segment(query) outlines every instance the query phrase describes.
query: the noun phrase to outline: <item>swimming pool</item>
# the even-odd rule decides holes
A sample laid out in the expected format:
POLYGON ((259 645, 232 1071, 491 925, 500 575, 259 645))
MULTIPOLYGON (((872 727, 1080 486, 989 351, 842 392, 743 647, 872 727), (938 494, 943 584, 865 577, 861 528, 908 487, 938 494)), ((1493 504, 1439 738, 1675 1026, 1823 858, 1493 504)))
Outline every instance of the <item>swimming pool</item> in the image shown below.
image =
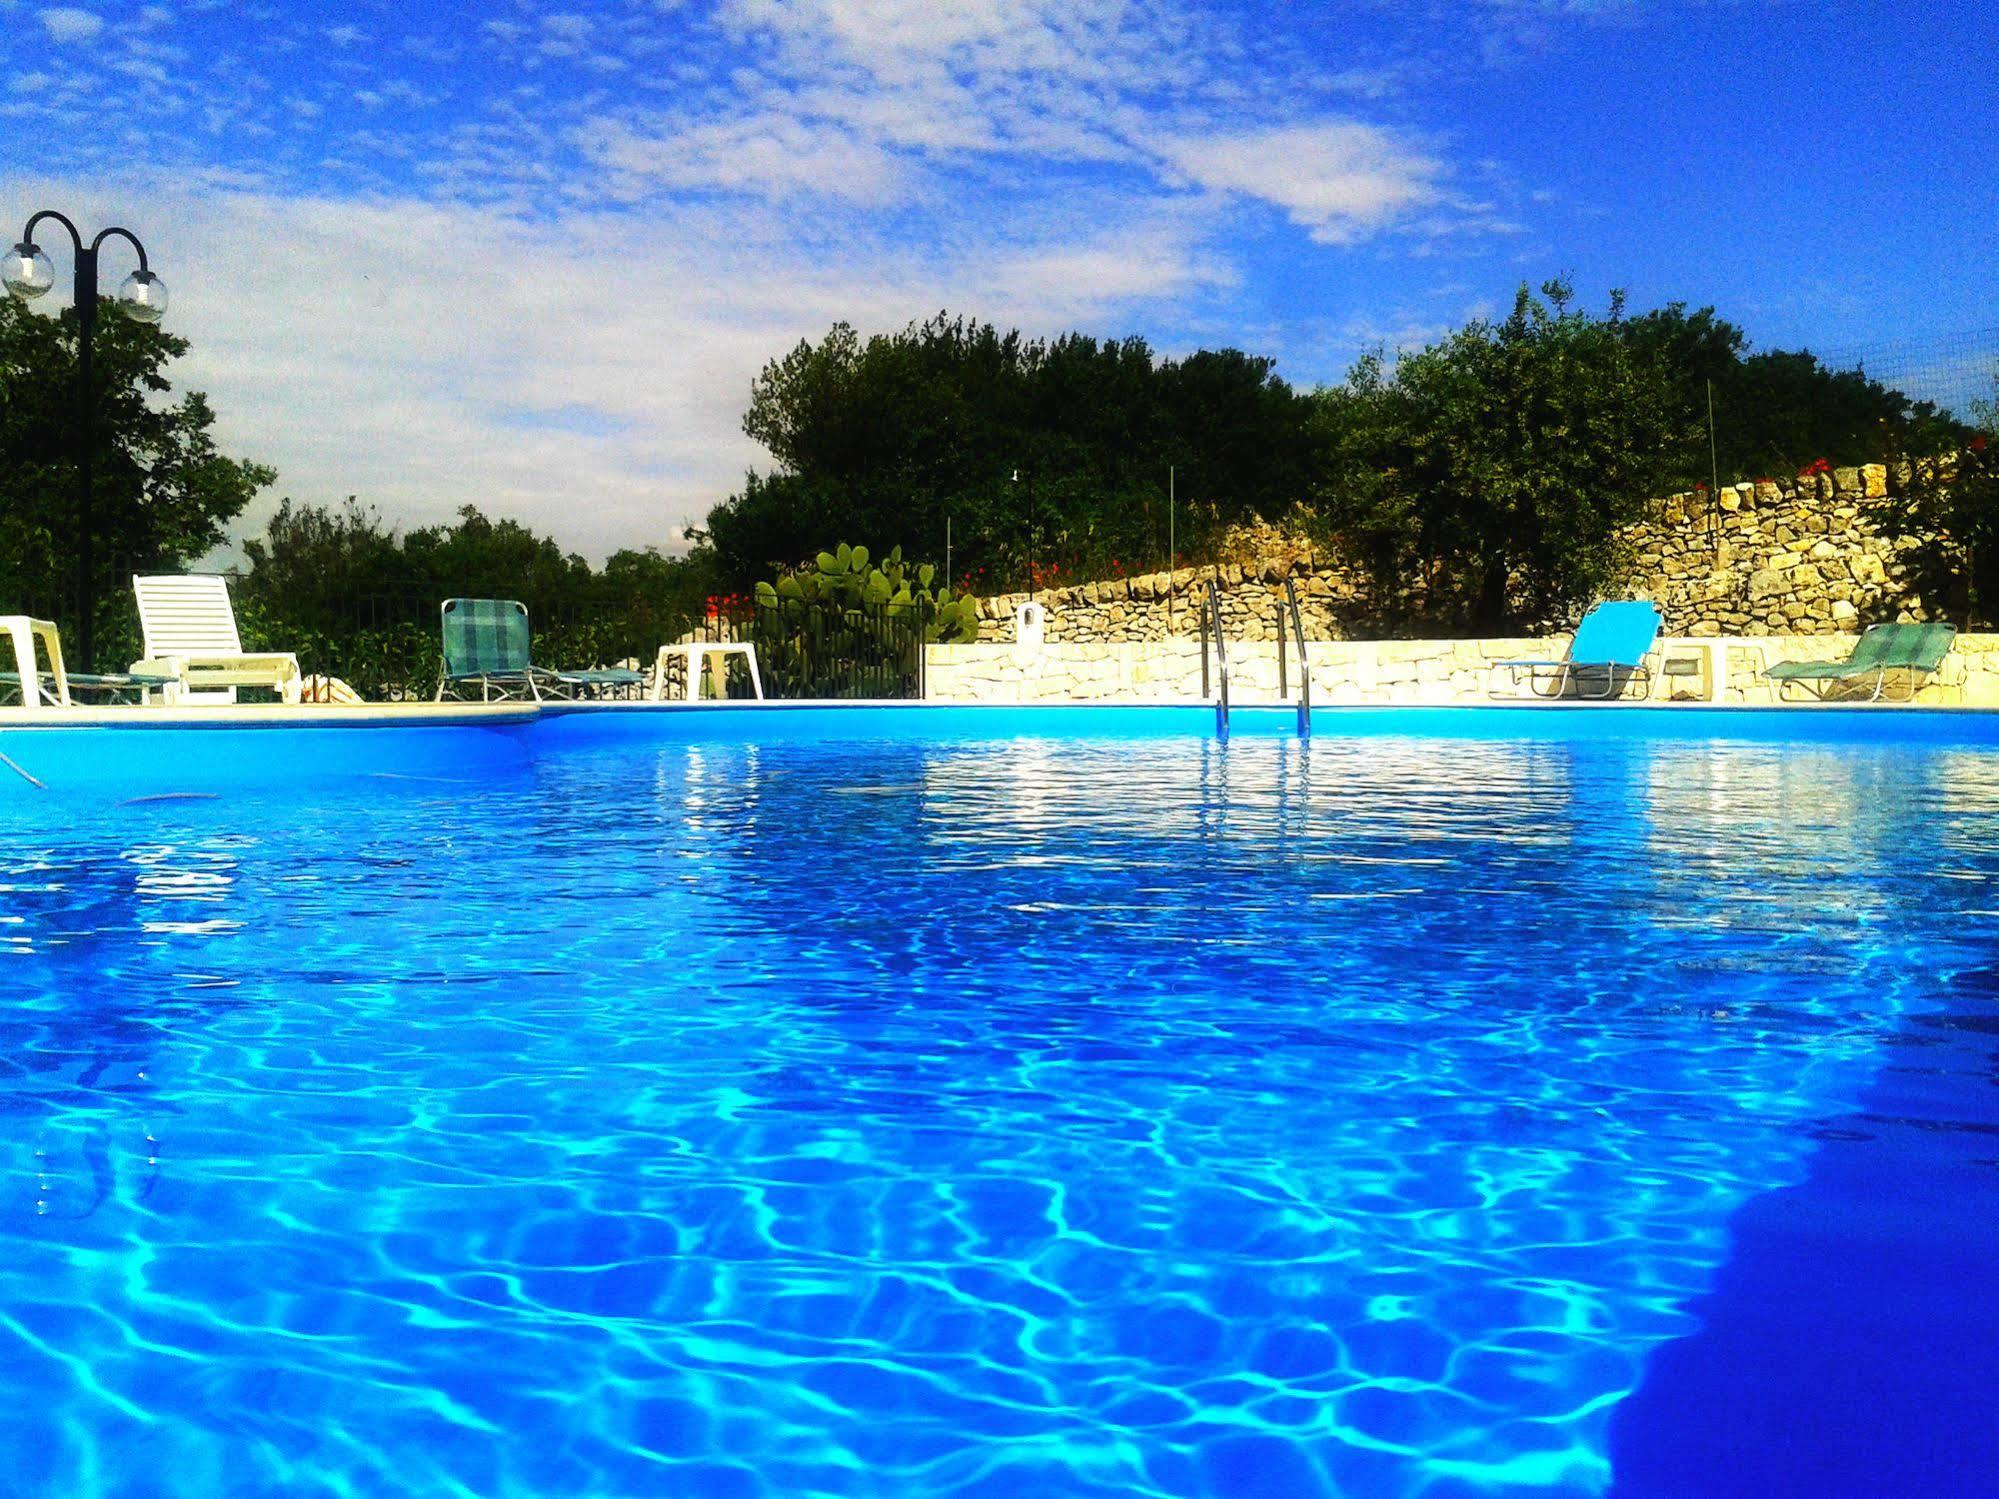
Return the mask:
MULTIPOLYGON (((98 737, 87 788, 0 799, 0 1085, 12 1180, 0 1245, 0 1490, 115 1494, 1316 1495, 1989 1494, 1999 1326, 1995 1270, 1999 759, 1984 720, 1947 716, 1682 716, 1326 717, 1311 743, 1123 714, 1000 719, 904 715, 604 714, 307 747, 287 730, 217 737, 196 751, 98 737)), ((0 749, 56 765, 58 739, 12 735, 0 749)))

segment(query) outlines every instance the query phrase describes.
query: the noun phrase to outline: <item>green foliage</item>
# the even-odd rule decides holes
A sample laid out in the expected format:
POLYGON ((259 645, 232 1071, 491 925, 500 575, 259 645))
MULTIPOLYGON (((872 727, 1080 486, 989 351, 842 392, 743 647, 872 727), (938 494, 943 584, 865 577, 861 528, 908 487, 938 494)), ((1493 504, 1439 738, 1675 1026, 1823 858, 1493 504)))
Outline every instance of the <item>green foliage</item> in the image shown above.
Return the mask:
POLYGON ((1916 544, 1907 557, 1917 573, 1922 597, 1946 608, 1969 628, 1992 621, 1994 600, 1999 600, 1999 369, 1993 370, 1993 400, 1974 403, 1971 420, 1942 448, 1936 427, 1919 419, 1891 428, 1890 460, 1897 482, 1891 484, 1889 526, 1916 544))
POLYGON ((754 383, 744 426, 778 460, 778 473, 747 476, 743 490, 709 514, 708 531, 723 581, 738 587, 810 558, 830 534, 867 534, 932 555, 943 552, 949 520, 957 581, 997 590, 1059 567, 1074 572, 1138 571, 1167 564, 1167 469, 1177 468, 1178 528, 1188 545, 1252 513, 1275 518, 1297 503, 1311 469, 1306 403, 1274 374, 1272 361, 1229 350, 1159 361, 1141 338, 1102 341, 1075 333, 1045 342, 942 314, 928 322, 863 340, 844 322, 767 366, 754 383))
MULTIPOLYGON (((224 541, 224 527, 276 476, 269 467, 221 455, 213 440, 214 413, 198 391, 171 401, 170 364, 188 351, 187 342, 155 326, 139 324, 107 310, 98 317, 94 342, 94 517, 99 650, 104 661, 121 665, 138 641, 129 595, 129 574, 136 569, 177 569, 224 541)), ((77 512, 74 456, 78 321, 72 308, 55 317, 35 314, 9 297, 0 296, 0 605, 49 615, 73 628, 77 512)))
POLYGON ((1378 357, 1363 361, 1345 385, 1320 397, 1320 418, 1332 459, 1318 501, 1326 525, 1370 573, 1382 613, 1494 631, 1566 615, 1611 584, 1619 568, 1612 541, 1618 527, 1634 518, 1661 475, 1699 437, 1666 360, 1629 337, 1617 297, 1603 319, 1571 307, 1569 286, 1550 281, 1538 300, 1523 287, 1507 320, 1475 323, 1386 370, 1378 357))
POLYGON ((1769 350, 1746 355, 1744 333, 1707 308, 1691 313, 1677 303, 1626 321, 1624 333, 1641 355, 1660 360, 1681 397, 1683 419, 1705 429, 1710 386, 1714 413, 1714 452, 1711 458, 1704 438, 1663 476, 1662 489, 1683 489, 1707 480, 1716 468, 1722 483, 1785 474, 1821 457, 1836 466, 1881 462, 1890 443, 1904 440, 1932 452, 1955 445, 1969 435, 1969 428, 1929 402, 1916 400, 1857 371, 1830 369, 1809 351, 1769 350))
POLYGON ((237 590, 239 622, 252 648, 293 650, 307 670, 338 676, 370 698, 428 697, 435 689, 440 665, 439 608, 446 597, 516 598, 528 606, 535 630, 534 658, 551 666, 586 667, 633 659, 649 665, 660 645, 679 637, 698 619, 714 583, 705 557, 668 558, 654 550, 618 552, 600 572, 514 521, 494 521, 468 506, 455 525, 424 528, 400 536, 372 510, 351 499, 337 509, 282 503, 263 536, 244 545, 252 567, 237 590))

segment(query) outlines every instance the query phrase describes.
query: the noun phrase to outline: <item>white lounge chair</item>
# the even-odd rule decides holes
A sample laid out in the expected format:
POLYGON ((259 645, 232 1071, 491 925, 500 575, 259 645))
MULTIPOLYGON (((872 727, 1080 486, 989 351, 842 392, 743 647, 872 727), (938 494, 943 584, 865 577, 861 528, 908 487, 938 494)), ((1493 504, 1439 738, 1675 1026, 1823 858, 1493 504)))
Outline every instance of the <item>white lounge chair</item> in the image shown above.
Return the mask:
POLYGON ((162 694, 167 703, 235 702, 238 686, 261 686, 276 689, 285 703, 299 703, 303 678, 295 654, 246 652, 242 646, 225 578, 215 575, 134 576, 146 658, 132 665, 132 674, 161 674, 176 679, 162 694))

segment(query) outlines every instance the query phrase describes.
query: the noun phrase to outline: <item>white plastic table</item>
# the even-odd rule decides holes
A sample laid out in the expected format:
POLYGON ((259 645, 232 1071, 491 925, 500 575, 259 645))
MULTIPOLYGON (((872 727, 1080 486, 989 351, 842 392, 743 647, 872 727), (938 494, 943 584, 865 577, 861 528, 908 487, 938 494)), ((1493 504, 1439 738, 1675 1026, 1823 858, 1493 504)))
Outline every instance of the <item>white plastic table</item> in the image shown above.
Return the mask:
POLYGON ((1668 700, 1672 699, 1676 679, 1697 678, 1698 684, 1697 701, 1712 703, 1722 700, 1726 690, 1727 650, 1712 637, 1663 637, 1658 643, 1659 669, 1653 678, 1655 691, 1661 689, 1668 700))
POLYGON ((693 702, 701 697, 700 682, 704 667, 712 662, 717 670, 717 696, 722 695, 721 671, 725 669, 726 659, 731 653, 745 658, 756 698, 763 699, 763 695, 754 644, 745 643, 687 642, 661 646, 656 659, 650 697, 654 702, 665 701, 665 686, 668 662, 676 655, 684 655, 686 670, 686 699, 693 702))
POLYGON ((21 615, 0 616, 0 633, 10 639, 20 681, 23 705, 31 710, 38 707, 45 696, 36 664, 35 638, 39 637, 45 646, 55 687, 51 705, 70 706, 71 700, 58 629, 54 623, 21 615))

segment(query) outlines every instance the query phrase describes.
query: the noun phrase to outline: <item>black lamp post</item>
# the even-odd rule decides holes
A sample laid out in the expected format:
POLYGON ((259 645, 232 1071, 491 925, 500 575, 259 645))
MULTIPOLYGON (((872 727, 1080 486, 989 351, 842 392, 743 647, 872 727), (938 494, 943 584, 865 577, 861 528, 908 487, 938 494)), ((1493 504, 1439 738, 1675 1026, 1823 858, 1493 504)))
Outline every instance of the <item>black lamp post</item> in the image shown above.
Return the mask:
POLYGON ((167 307, 166 285, 149 269, 145 248, 136 236, 121 227, 106 228, 87 244, 74 224, 61 213, 45 210, 29 218, 21 240, 0 264, 0 280, 16 298, 29 303, 53 289, 54 267, 35 242, 36 226, 48 219, 67 230, 75 248, 74 300, 78 323, 78 375, 74 415, 78 478, 77 587, 80 611, 78 653, 84 671, 94 670, 94 392, 92 347, 97 315, 98 251, 107 238, 119 237, 129 242, 138 255, 139 266, 120 286, 117 303, 127 315, 142 323, 158 323, 167 307))

